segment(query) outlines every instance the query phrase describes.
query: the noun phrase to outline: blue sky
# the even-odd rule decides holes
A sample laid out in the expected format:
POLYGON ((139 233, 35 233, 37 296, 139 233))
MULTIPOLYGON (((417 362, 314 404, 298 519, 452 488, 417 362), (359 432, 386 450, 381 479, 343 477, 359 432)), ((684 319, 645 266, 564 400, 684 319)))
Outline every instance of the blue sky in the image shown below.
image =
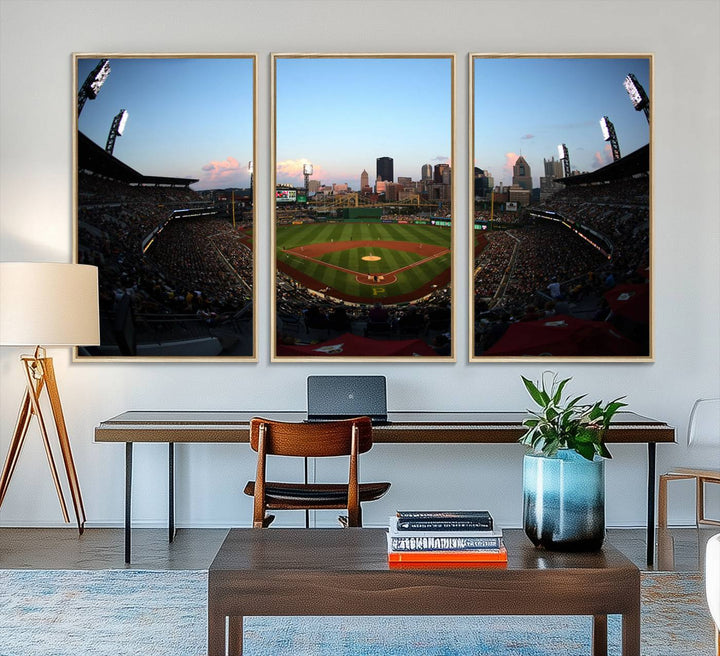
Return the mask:
POLYGON ((558 158, 558 144, 567 144, 572 169, 591 171, 613 161, 608 146, 603 140, 599 121, 604 114, 614 124, 622 156, 627 155, 649 142, 649 127, 643 112, 635 110, 623 85, 624 78, 633 72, 651 99, 649 58, 496 58, 474 57, 474 113, 475 125, 474 154, 475 166, 489 170, 497 183, 511 184, 513 163, 521 153, 531 167, 534 186, 539 186, 539 178, 544 175, 543 159, 558 158))
POLYGON ((449 162, 451 157, 452 105, 452 67, 450 58, 367 57, 353 58, 276 58, 276 157, 278 182, 303 185, 302 164, 308 162, 314 166, 313 178, 325 184, 346 183, 358 190, 362 169, 367 170, 371 186, 376 180, 376 158, 386 156, 394 158, 394 175, 420 179, 422 165, 449 162))
MULTIPOLYGON (((113 117, 123 108, 129 112, 124 134, 115 141, 114 156, 143 174, 201 179, 191 188, 202 189, 249 186, 248 161, 253 160, 253 59, 247 58, 110 58, 111 72, 95 100, 88 100, 79 118, 78 129, 104 149, 113 117)), ((99 59, 78 59, 78 83, 80 87, 99 59)))

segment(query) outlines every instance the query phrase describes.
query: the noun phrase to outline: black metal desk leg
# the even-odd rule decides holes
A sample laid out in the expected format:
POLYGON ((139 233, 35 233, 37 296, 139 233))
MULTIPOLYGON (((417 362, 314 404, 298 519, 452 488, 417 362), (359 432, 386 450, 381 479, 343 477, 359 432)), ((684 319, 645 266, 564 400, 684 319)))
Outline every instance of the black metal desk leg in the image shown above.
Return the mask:
MULTIPOLYGON (((305 485, 308 485, 309 480, 308 465, 308 461, 309 463, 308 457, 304 457, 304 479, 305 485)), ((309 529, 310 521, 309 510, 305 508, 305 527, 309 529)))
POLYGON ((173 542, 175 535, 175 514, 174 491, 175 487, 174 468, 174 443, 169 441, 169 460, 168 464, 169 480, 169 507, 168 520, 169 542, 173 542))
POLYGON ((126 442, 126 461, 125 465, 126 469, 125 475, 126 479, 125 492, 125 563, 130 565, 131 557, 131 508, 132 486, 132 466, 133 442, 126 442))
POLYGON ((654 563, 655 529, 655 488, 656 466, 656 444, 653 442, 648 442, 648 490, 647 513, 647 565, 651 567, 654 563))

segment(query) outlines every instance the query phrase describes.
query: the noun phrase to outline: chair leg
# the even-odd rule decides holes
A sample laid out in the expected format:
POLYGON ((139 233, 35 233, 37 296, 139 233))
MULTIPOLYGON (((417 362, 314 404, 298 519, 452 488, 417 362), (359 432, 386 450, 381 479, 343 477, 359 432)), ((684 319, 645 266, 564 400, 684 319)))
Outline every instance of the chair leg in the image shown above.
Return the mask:
POLYGON ((699 528, 700 524, 703 523, 704 517, 704 509, 705 505, 704 498, 704 483, 701 476, 696 476, 696 527, 699 528))
POLYGON ((362 527, 362 510, 360 505, 358 502, 357 508, 348 508, 347 526, 352 527, 362 527))
POLYGON ((661 528, 667 527, 667 485, 668 479, 664 474, 659 477, 658 508, 658 527, 661 528))

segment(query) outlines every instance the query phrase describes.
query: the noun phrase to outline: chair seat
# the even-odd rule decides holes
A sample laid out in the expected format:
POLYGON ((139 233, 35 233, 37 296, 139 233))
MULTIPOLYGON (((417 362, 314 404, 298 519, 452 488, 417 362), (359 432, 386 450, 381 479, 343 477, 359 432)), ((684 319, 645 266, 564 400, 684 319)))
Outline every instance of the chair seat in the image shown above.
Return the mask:
MULTIPOLYGON (((277 509, 288 509, 313 507, 318 509, 327 508, 347 508, 348 498, 347 484, 312 484, 267 482, 265 487, 267 507, 277 509)), ((382 497, 389 490, 390 482, 379 482, 377 483, 363 483, 359 485, 360 502, 373 501, 382 497)), ((255 496, 255 481, 250 481, 245 486, 244 493, 249 496, 255 496)))
POLYGON ((709 479, 720 480, 720 470, 688 468, 680 467, 667 472, 664 476, 678 476, 697 477, 709 479))

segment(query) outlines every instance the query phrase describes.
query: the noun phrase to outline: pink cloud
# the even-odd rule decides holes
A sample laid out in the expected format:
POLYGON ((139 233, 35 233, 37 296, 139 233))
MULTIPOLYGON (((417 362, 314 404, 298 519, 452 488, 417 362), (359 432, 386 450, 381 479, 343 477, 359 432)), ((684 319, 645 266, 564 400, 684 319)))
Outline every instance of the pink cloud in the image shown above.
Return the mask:
POLYGON ((242 172, 246 172, 245 168, 241 166, 237 159, 229 156, 224 160, 220 161, 213 161, 201 167, 201 170, 206 173, 203 177, 203 181, 208 182, 223 181, 236 176, 242 172))
POLYGON ((612 149, 610 144, 605 144, 603 151, 596 151, 594 155, 594 168, 600 168, 609 164, 613 162, 612 153, 612 149))
MULTIPOLYGON (((303 158, 279 161, 276 165, 276 177, 278 183, 287 183, 292 182, 298 184, 304 183, 303 165, 311 163, 308 159, 303 158)), ((322 181, 328 177, 326 171, 321 165, 313 164, 313 172, 310 179, 320 180, 322 181)))
POLYGON ((512 180, 513 168, 519 156, 513 152, 509 152, 505 154, 505 162, 503 166, 503 174, 508 176, 512 180))

